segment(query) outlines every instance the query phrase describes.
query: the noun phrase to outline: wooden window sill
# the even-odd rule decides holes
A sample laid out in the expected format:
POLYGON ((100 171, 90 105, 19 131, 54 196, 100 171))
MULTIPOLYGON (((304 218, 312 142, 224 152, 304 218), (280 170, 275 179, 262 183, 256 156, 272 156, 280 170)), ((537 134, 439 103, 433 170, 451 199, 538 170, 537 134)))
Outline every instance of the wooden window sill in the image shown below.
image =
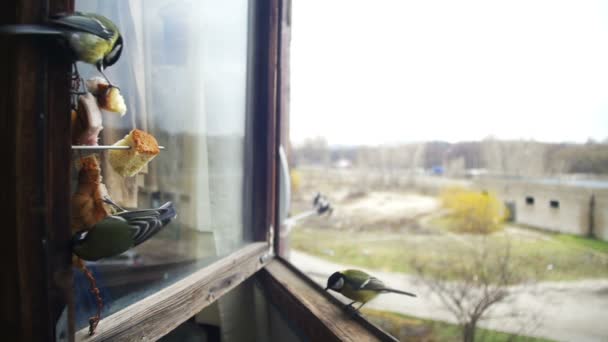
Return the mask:
POLYGON ((359 315, 349 315, 343 309, 344 304, 327 292, 304 274, 286 261, 277 257, 255 276, 261 283, 263 288, 267 293, 267 297, 289 321, 293 322, 306 336, 310 341, 397 341, 396 339, 359 315))
POLYGON ((133 304, 110 316, 101 320, 94 336, 88 336, 88 327, 77 332, 75 337, 76 341, 115 341, 156 340, 163 336, 194 315, 261 269, 271 259, 268 258, 269 246, 266 242, 255 242, 212 264, 199 270, 179 281, 140 301, 133 304))

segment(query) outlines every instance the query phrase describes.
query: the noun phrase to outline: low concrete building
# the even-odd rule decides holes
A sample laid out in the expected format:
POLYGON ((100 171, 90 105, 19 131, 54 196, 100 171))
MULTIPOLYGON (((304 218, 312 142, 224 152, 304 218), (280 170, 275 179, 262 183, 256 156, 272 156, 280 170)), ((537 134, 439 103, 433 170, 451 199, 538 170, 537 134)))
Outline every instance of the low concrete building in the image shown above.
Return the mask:
POLYGON ((481 190, 486 190, 495 192, 505 201, 511 213, 511 218, 514 222, 535 227, 546 230, 583 236, 591 236, 604 240, 608 240, 608 182, 580 180, 568 181, 549 179, 491 178, 482 178, 475 181, 476 186, 481 190))

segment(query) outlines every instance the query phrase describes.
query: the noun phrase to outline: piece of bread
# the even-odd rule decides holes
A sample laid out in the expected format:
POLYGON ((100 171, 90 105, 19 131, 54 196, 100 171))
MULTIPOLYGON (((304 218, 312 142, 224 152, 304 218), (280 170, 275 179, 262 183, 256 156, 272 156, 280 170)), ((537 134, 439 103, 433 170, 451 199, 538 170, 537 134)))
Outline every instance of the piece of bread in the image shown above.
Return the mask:
POLYGON ((131 148, 127 150, 111 150, 108 154, 110 164, 117 173, 124 177, 130 177, 135 175, 150 161, 161 151, 155 138, 151 135, 138 129, 134 129, 123 139, 117 142, 112 146, 130 146, 131 148))
POLYGON ((79 159, 76 166, 78 170, 78 184, 76 192, 73 194, 71 203, 72 207, 71 227, 73 232, 89 228, 104 218, 112 213, 112 208, 103 201, 108 195, 107 189, 102 182, 100 163, 97 155, 94 154, 89 156, 79 159))
POLYGON ((79 96, 79 103, 77 112, 72 114, 72 144, 77 145, 98 145, 98 138, 99 132, 103 129, 101 112, 96 99, 91 93, 87 93, 87 94, 79 96))
POLYGON ((110 87, 109 83, 104 79, 100 77, 95 77, 86 81, 88 90, 96 97, 100 108, 110 112, 118 113, 122 116, 126 115, 127 109, 124 99, 120 93, 120 90, 116 87, 110 87))

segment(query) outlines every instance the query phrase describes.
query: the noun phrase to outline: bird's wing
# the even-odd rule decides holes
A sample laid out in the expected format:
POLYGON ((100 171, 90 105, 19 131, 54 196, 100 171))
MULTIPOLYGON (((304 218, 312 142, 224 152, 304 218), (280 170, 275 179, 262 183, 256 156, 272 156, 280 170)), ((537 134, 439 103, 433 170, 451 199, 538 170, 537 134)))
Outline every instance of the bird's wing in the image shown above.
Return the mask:
POLYGON ((89 230, 80 231, 74 234, 73 239, 72 249, 74 253, 83 259, 93 261, 120 254, 133 246, 132 241, 132 227, 125 219, 115 216, 108 216, 96 224, 89 230))
POLYGON ((373 277, 369 277, 359 286, 359 290, 366 290, 381 291, 385 289, 386 289, 386 285, 380 280, 377 278, 373 277))
POLYGON ((132 229, 133 235, 133 245, 136 246, 146 241, 157 233, 172 220, 176 217, 176 212, 171 202, 167 202, 162 206, 157 209, 140 210, 123 212, 116 215, 126 220, 132 229))
POLYGON ((353 289, 358 290, 363 289, 364 286, 367 286, 372 278, 376 279, 368 274, 362 271, 354 269, 345 270, 340 273, 345 274, 345 280, 353 289))
POLYGON ((361 285, 360 290, 367 290, 383 292, 390 292, 416 297, 416 295, 412 293, 391 288, 387 287, 382 281, 374 277, 370 277, 361 285))
POLYGON ((91 33, 104 39, 108 39, 112 38, 115 32, 110 28, 105 25, 99 20, 91 16, 86 16, 76 11, 75 13, 54 17, 48 22, 61 26, 80 31, 91 33))

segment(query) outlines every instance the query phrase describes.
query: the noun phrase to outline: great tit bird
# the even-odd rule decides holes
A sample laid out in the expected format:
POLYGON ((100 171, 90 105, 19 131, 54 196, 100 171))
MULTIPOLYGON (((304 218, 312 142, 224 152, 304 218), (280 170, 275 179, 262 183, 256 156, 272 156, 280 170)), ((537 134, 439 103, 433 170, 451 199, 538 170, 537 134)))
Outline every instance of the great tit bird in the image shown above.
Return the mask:
POLYGON ((317 193, 313 200, 313 206, 315 209, 318 215, 320 216, 326 213, 327 213, 330 217, 333 212, 333 208, 331 204, 327 198, 320 193, 318 191, 317 193))
POLYGON ((177 216, 175 209, 172 203, 168 202, 156 209, 150 209, 130 211, 123 209, 108 199, 107 202, 121 210, 119 213, 106 217, 89 229, 80 231, 74 234, 72 238, 72 247, 73 253, 82 259, 90 261, 95 261, 104 258, 118 255, 144 242, 157 233, 177 216))
POLYGON ((362 308, 365 304, 373 299, 380 294, 390 292, 415 297, 415 294, 387 287, 382 281, 362 271, 350 269, 340 272, 334 272, 328 279, 325 290, 330 289, 340 293, 353 301, 346 306, 352 308, 353 303, 360 302, 361 304, 355 311, 355 312, 362 308))
POLYGON ((116 63, 120 57, 123 49, 123 40, 118 28, 114 23, 107 18, 98 14, 75 12, 71 14, 62 14, 51 17, 45 24, 37 25, 6 25, 0 26, 0 34, 31 35, 38 36, 38 35, 58 37, 70 51, 70 56, 73 61, 80 61, 94 65, 107 81, 112 84, 104 74, 104 69, 116 63))

